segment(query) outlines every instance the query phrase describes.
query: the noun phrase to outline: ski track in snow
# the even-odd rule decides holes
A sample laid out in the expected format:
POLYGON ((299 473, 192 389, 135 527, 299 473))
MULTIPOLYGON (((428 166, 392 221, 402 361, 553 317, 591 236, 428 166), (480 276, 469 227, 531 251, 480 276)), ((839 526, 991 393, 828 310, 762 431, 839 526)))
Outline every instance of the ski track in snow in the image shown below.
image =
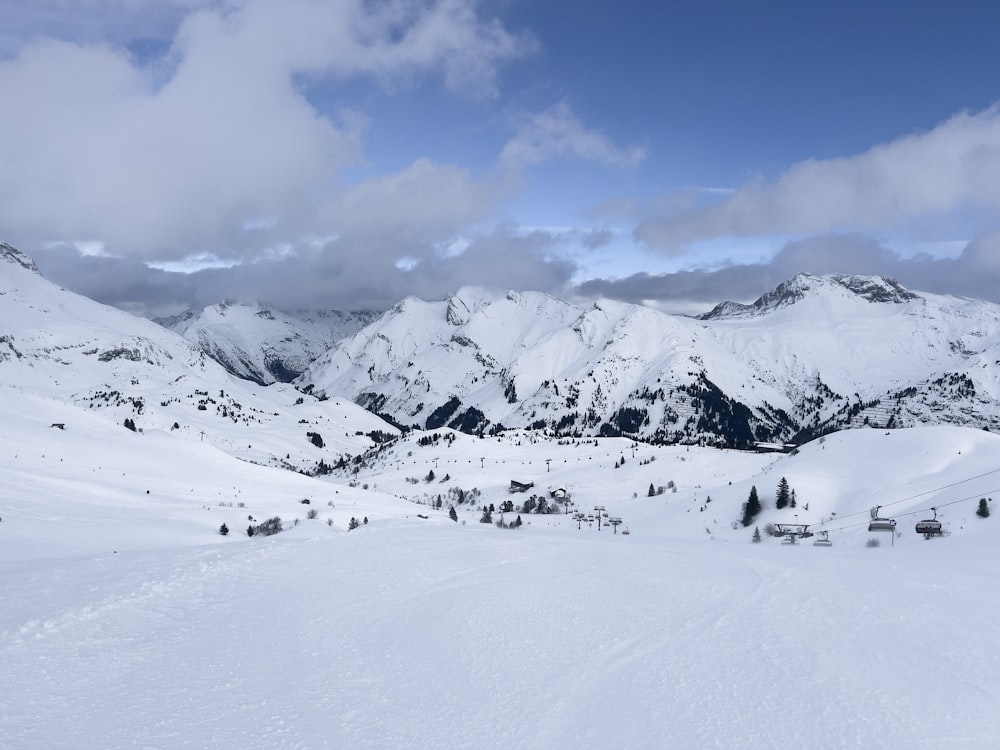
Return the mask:
POLYGON ((939 545, 940 562, 909 549, 816 548, 681 541, 672 544, 568 527, 509 532, 455 525, 418 533, 372 528, 340 538, 275 538, 239 546, 4 565, 3 579, 2 647, 0 745, 5 748, 148 748, 193 747, 340 748, 931 747, 988 748, 999 738, 995 611, 983 603, 976 567, 999 573, 993 557, 939 545))

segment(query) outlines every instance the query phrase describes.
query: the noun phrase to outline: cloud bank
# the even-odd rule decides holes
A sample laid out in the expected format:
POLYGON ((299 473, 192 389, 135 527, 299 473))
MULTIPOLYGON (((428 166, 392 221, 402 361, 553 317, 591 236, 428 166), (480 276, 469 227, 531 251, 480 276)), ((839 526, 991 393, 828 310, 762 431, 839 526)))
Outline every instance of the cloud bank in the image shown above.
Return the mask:
POLYGON ((908 135, 855 156, 825 160, 809 160, 795 164, 772 182, 755 181, 739 188, 718 201, 666 215, 648 217, 637 225, 635 236, 654 250, 675 254, 692 243, 710 238, 781 234, 818 234, 839 231, 885 230, 919 219, 943 218, 962 209, 1000 210, 1000 191, 995 190, 1000 176, 1000 109, 994 107, 980 113, 960 113, 928 132, 908 135))

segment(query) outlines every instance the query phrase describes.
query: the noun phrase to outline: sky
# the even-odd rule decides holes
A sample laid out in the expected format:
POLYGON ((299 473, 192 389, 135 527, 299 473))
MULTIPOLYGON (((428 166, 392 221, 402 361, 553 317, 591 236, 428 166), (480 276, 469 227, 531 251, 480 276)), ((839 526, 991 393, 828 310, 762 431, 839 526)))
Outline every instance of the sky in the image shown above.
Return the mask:
POLYGON ((1000 45, 1000 6, 988 0, 844 0, 838 3, 685 1, 381 0, 0 0, 0 237, 33 257, 47 277, 75 291, 144 316, 167 315, 229 299, 269 302, 281 308, 385 309, 407 295, 440 300, 466 285, 547 292, 569 299, 614 298, 676 312, 703 312, 723 300, 749 301, 799 272, 889 274, 911 289, 1000 300, 1000 45))

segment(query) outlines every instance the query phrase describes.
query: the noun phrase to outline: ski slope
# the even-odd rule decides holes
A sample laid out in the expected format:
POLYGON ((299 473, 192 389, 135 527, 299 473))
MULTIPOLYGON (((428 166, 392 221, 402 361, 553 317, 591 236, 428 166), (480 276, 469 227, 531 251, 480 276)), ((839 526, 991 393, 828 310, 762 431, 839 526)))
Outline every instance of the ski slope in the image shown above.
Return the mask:
POLYGON ((283 748, 592 748, 995 747, 999 732, 995 599, 985 596, 997 574, 995 548, 931 542, 932 554, 919 547, 864 549, 690 541, 665 545, 657 540, 535 523, 507 533, 485 525, 376 523, 337 538, 307 534, 302 526, 270 539, 157 552, 134 552, 3 564, 1 745, 13 748, 148 747, 283 748))
POLYGON ((975 518, 976 498, 1000 487, 1000 439, 983 431, 948 427, 840 432, 785 456, 645 445, 619 439, 556 442, 523 433, 484 440, 461 434, 422 447, 414 433, 371 456, 354 472, 319 479, 238 460, 214 446, 165 432, 133 433, 99 413, 80 409, 62 431, 47 426, 72 406, 22 394, 0 436, 0 747, 21 750, 69 748, 748 748, 993 748, 1000 743, 998 668, 998 518, 975 518), (510 479, 535 483, 534 492, 566 487, 581 510, 604 504, 631 533, 575 522, 572 515, 525 515, 517 531, 479 523, 482 504, 524 499, 507 491, 510 479), (833 548, 750 541, 751 528, 733 527, 751 484, 765 505, 758 524, 796 520, 829 530, 833 548), (868 548, 867 510, 876 501, 899 520, 898 533, 868 548), (457 523, 430 503, 450 486, 478 489, 477 507, 459 506, 457 523), (938 506, 948 534, 926 541, 911 528, 929 506, 938 506), (266 539, 244 535, 249 517, 281 516, 287 531, 266 539), (774 509, 773 490, 783 475, 798 493, 797 509, 774 509), (649 498, 644 490, 670 481, 676 489, 649 498), (351 517, 370 522, 347 532, 351 517))

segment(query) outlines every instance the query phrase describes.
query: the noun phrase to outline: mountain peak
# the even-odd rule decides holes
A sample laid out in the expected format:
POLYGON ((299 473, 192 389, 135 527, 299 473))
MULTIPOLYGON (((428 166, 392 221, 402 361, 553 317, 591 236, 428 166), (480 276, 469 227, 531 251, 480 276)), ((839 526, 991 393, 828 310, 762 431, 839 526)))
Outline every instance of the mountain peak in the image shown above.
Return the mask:
POLYGON ((731 318, 763 316, 783 307, 794 304, 823 289, 842 289, 872 304, 901 304, 921 298, 890 277, 837 274, 818 276, 807 273, 799 273, 789 280, 781 283, 772 290, 762 295, 750 305, 727 301, 719 304, 709 312, 697 317, 702 320, 714 320, 731 318))
POLYGON ((888 276, 868 276, 836 274, 829 277, 834 281, 846 289, 872 303, 885 303, 900 304, 919 299, 918 295, 905 288, 896 280, 888 276))
POLYGON ((18 250, 8 243, 0 242, 0 259, 14 263, 28 270, 40 275, 40 273, 35 263, 30 257, 18 250))

